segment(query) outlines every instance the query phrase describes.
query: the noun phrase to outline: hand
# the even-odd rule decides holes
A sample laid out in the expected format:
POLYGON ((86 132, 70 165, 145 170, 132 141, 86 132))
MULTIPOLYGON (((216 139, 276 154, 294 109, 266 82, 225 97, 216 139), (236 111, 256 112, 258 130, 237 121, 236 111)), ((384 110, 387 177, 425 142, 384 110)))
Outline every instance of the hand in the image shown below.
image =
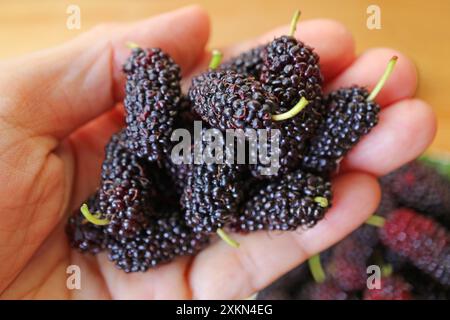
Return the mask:
MULTIPOLYGON (((412 99, 417 83, 416 69, 407 57, 390 49, 371 49, 356 58, 352 36, 341 24, 328 20, 312 20, 299 23, 297 36, 319 52, 327 90, 356 83, 373 87, 392 55, 400 56, 396 69, 377 99, 383 108, 379 124, 344 160, 341 173, 334 178, 334 204, 323 221, 308 231, 278 234, 261 232, 245 236, 233 235, 242 245, 238 250, 218 241, 193 258, 183 258, 145 273, 125 274, 107 261, 106 254, 96 256, 82 255, 70 249, 63 229, 68 217, 98 186, 104 146, 112 134, 123 125, 123 108, 119 105, 124 95, 124 79, 120 66, 130 52, 124 45, 129 40, 146 47, 160 47, 167 51, 181 67, 185 78, 205 68, 209 55, 205 49, 209 33, 209 22, 206 13, 197 7, 189 7, 133 24, 110 24, 99 27, 60 47, 13 60, 0 63, 0 261, 0 298, 181 298, 245 298, 313 255, 332 245, 363 223, 376 209, 381 194, 375 176, 383 175, 418 156, 431 142, 435 132, 435 119, 430 107, 424 101, 412 99), (66 287, 66 268, 72 263, 81 267, 82 289, 69 291, 66 287)), ((227 57, 286 32, 288 28, 282 27, 256 40, 222 49, 227 57)))

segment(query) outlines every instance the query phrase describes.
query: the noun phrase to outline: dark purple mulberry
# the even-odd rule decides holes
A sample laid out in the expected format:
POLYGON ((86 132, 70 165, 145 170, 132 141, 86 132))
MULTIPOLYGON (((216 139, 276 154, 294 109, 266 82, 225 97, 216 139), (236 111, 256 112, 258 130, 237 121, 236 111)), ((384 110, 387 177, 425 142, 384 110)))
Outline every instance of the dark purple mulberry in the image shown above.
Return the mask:
POLYGON ((126 147, 127 136, 123 130, 113 136, 106 147, 105 158, 102 167, 101 178, 102 178, 98 196, 99 205, 98 209, 110 222, 105 228, 106 232, 113 236, 121 238, 123 237, 128 238, 133 237, 140 233, 147 225, 148 217, 155 214, 151 203, 152 199, 156 194, 156 190, 151 180, 151 172, 153 169, 150 164, 144 159, 139 158, 126 147))
MULTIPOLYGON (((323 79, 319 65, 319 56, 309 47, 291 36, 282 36, 271 41, 265 48, 263 52, 263 59, 264 61, 261 73, 260 80, 263 85, 264 89, 273 94, 277 97, 283 112, 291 108, 304 96, 310 103, 309 109, 311 106, 318 107, 317 103, 321 104, 323 79)), ((314 111, 310 110, 306 113, 313 115, 314 111)))
POLYGON ((278 102, 276 98, 264 90, 259 82, 252 77, 247 77, 230 70, 211 70, 200 75, 193 79, 189 92, 189 97, 193 104, 194 111, 201 116, 204 121, 209 123, 213 127, 223 130, 230 129, 244 129, 248 128, 259 129, 267 129, 276 127, 272 119, 272 114, 278 109, 278 102))
POLYGON ((310 144, 303 161, 303 168, 319 173, 327 173, 335 171, 340 161, 351 148, 358 143, 362 136, 366 135, 378 122, 379 105, 372 101, 367 101, 369 94, 366 89, 358 87, 353 87, 345 89, 341 89, 329 94, 325 101, 326 111, 325 118, 316 131, 315 136, 311 139, 310 144))
POLYGON ((163 155, 169 152, 171 145, 170 136, 173 130, 174 118, 178 111, 181 93, 180 81, 181 77, 179 67, 168 55, 158 48, 147 49, 135 48, 124 66, 123 70, 127 74, 126 95, 124 103, 126 109, 127 137, 127 146, 139 156, 146 158, 151 161, 162 161, 163 155))
POLYGON ((185 218, 188 226, 192 227, 195 232, 211 233, 224 226, 230 220, 231 216, 237 214, 238 207, 243 197, 243 192, 240 186, 242 171, 242 166, 238 165, 218 164, 205 164, 193 165, 187 180, 187 183, 181 199, 181 204, 185 211, 185 218))
POLYGON ((298 226, 311 227, 321 220, 330 206, 332 194, 330 181, 326 179, 312 174, 298 170, 284 176, 279 180, 271 183, 259 190, 244 204, 243 209, 239 216, 235 217, 232 224, 232 229, 243 232, 247 232, 259 230, 295 230, 298 226))
POLYGON ((204 235, 195 233, 186 225, 182 216, 178 211, 171 213, 162 213, 156 218, 150 218, 146 227, 138 235, 131 239, 120 239, 111 241, 108 245, 109 255, 109 259, 115 263, 118 268, 128 272, 143 272, 150 268, 172 261, 177 256, 186 256, 194 255, 208 243, 208 238, 204 235))

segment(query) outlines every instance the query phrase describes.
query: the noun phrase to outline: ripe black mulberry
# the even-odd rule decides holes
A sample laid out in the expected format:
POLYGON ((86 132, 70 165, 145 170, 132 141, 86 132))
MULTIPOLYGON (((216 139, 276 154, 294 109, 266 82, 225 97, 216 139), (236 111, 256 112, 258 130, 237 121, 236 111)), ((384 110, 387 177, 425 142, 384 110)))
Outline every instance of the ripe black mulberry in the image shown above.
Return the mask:
POLYGON ((158 48, 147 49, 135 48, 125 64, 123 69, 127 76, 125 105, 126 111, 127 134, 128 138, 127 143, 129 148, 140 156, 152 161, 162 161, 162 157, 170 151, 171 144, 170 139, 174 123, 174 118, 177 113, 181 97, 180 74, 180 68, 168 55, 158 48))
POLYGON ((232 225, 232 229, 243 232, 248 232, 260 230, 280 230, 284 231, 293 230, 300 226, 307 227, 311 227, 321 220, 331 205, 331 200, 332 194, 330 181, 325 178, 306 173, 301 170, 297 170, 284 176, 277 181, 271 183, 256 192, 244 205, 242 211, 239 216, 235 217, 232 225))

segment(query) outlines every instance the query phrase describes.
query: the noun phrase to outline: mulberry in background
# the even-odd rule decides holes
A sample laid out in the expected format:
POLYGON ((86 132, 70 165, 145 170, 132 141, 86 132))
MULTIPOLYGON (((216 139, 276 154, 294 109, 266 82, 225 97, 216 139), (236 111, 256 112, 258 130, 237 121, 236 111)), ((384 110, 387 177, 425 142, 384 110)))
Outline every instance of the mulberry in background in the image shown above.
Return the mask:
POLYGON ((380 281, 381 281, 381 285, 380 289, 370 289, 366 288, 363 295, 363 300, 411 300, 412 298, 411 292, 412 286, 399 276, 390 276, 388 277, 382 277, 380 281))
POLYGON ((401 205, 420 211, 424 214, 432 216, 448 227, 450 224, 450 181, 438 173, 432 168, 417 161, 413 161, 385 177, 382 178, 382 182, 388 186, 401 205))
POLYGON ((232 225, 232 229, 243 232, 248 232, 260 230, 284 230, 282 231, 295 230, 298 226, 311 227, 321 220, 331 205, 331 184, 328 179, 298 170, 284 176, 277 181, 271 183, 259 190, 244 204, 243 209, 239 216, 235 217, 232 225))
POLYGON ((123 69, 127 76, 125 104, 128 142, 128 147, 140 156, 152 161, 162 161, 163 155, 169 152, 171 147, 170 136, 173 130, 174 118, 177 114, 181 95, 180 82, 181 78, 179 66, 168 55, 158 48, 146 49, 136 48, 132 50, 132 54, 125 64, 123 69))
POLYGON ((334 246, 330 259, 326 267, 327 273, 342 290, 347 291, 363 290, 366 285, 367 275, 366 271, 368 264, 370 258, 378 241, 377 230, 375 227, 368 225, 363 225, 349 236, 334 246))
POLYGON ((450 237, 446 229, 435 222, 431 219, 420 215, 409 209, 398 209, 389 215, 383 227, 379 230, 381 241, 388 247, 401 256, 407 258, 411 263, 424 272, 427 273, 443 285, 450 286, 450 237))

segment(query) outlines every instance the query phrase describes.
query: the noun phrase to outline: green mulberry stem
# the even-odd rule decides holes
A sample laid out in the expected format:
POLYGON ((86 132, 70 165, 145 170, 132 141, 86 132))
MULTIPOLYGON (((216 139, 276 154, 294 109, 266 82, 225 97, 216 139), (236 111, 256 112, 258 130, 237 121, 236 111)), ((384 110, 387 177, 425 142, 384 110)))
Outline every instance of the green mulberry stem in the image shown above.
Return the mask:
POLYGON ((392 73, 396 64, 398 57, 397 56, 393 56, 389 61, 387 66, 383 74, 379 80, 375 87, 370 94, 367 99, 367 101, 371 101, 374 100, 385 84, 388 79, 392 73))
POLYGON ((294 14, 291 21, 290 28, 289 36, 294 36, 297 26, 297 24, 301 14, 301 12, 300 10, 296 10, 294 13, 294 14))
POLYGON ((212 56, 209 64, 209 68, 213 70, 217 68, 220 64, 222 60, 223 56, 223 55, 220 51, 215 49, 215 50, 212 51, 212 56))
POLYGON ((272 120, 276 121, 280 121, 285 120, 292 118, 298 114, 300 112, 308 105, 309 101, 304 97, 302 97, 298 103, 292 108, 286 112, 279 114, 272 115, 272 120))
POLYGON ((393 271, 393 266, 390 264, 384 264, 381 269, 381 270, 382 277, 388 277, 392 275, 393 271))
POLYGON ((103 226, 109 224, 110 222, 110 220, 106 219, 101 219, 98 217, 102 214, 96 213, 98 214, 93 214, 90 212, 88 207, 87 204, 83 204, 80 209, 81 212, 86 219, 88 221, 95 225, 103 226))
POLYGON ((316 283, 322 283, 325 281, 326 277, 325 273, 322 267, 320 259, 320 254, 316 254, 308 259, 308 262, 311 273, 316 283))
POLYGON ((366 224, 381 228, 383 227, 385 222, 385 218, 382 217, 377 215, 373 215, 365 221, 366 224))
POLYGON ((323 197, 315 197, 314 200, 317 203, 322 207, 325 208, 329 206, 329 203, 327 198, 323 197))
POLYGON ((138 48, 140 47, 137 43, 130 41, 126 42, 126 44, 127 48, 132 49, 138 48))
POLYGON ((234 248, 239 248, 240 244, 236 241, 231 238, 223 229, 220 228, 216 231, 220 238, 224 241, 230 246, 234 248))

